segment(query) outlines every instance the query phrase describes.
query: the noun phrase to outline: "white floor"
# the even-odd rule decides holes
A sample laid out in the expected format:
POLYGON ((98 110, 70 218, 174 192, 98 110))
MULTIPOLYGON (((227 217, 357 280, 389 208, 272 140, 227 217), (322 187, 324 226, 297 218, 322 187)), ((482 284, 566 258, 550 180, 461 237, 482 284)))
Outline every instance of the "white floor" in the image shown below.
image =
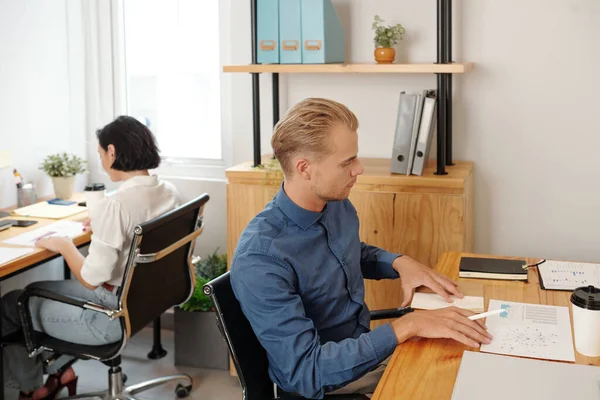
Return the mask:
MULTIPOLYGON (((153 378, 181 372, 189 374, 193 379, 193 390, 188 399, 205 400, 209 399, 230 400, 241 400, 241 389, 237 377, 231 377, 228 371, 179 367, 173 366, 173 332, 168 330, 162 330, 162 340, 163 346, 168 352, 167 356, 159 360, 151 360, 146 357, 152 346, 152 330, 148 328, 137 334, 128 345, 122 356, 122 370, 129 377, 126 384, 133 384, 153 378)), ((97 361, 78 361, 74 366, 75 372, 79 376, 78 389, 78 394, 107 389, 108 367, 97 361)), ((142 399, 162 400, 171 399, 177 399, 174 390, 177 383, 170 383, 139 394, 135 397, 142 399)), ((64 389, 63 397, 67 395, 64 389)))

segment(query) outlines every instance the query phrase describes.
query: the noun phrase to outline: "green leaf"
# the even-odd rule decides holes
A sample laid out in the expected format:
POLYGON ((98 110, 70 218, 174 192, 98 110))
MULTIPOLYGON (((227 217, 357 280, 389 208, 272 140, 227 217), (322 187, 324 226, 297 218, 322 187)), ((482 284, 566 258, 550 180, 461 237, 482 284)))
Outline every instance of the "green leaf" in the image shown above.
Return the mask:
POLYGON ((214 305, 210 297, 206 296, 203 291, 203 286, 213 279, 224 274, 227 270, 227 254, 218 254, 218 248, 214 252, 205 259, 198 258, 193 261, 196 274, 196 283, 192 297, 187 302, 180 306, 181 309, 185 311, 210 311, 214 310, 214 305))

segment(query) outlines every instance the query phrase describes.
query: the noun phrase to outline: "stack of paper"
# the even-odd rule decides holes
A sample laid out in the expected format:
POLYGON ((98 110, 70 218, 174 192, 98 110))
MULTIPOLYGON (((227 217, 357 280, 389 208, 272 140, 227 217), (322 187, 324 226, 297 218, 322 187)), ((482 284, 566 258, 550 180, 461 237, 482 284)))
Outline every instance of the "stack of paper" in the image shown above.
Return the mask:
POLYGON ((55 205, 45 202, 41 202, 32 205, 14 210, 13 213, 17 215, 37 218, 60 219, 68 217, 82 212, 87 210, 87 208, 75 205, 63 206, 65 205, 55 205))
POLYGON ((30 246, 35 246, 35 242, 40 238, 58 236, 64 236, 72 238, 81 235, 83 232, 83 224, 79 222, 65 220, 50 224, 42 227, 5 240, 4 243, 15 245, 30 246))
POLYGON ((484 312, 484 305, 483 286, 482 284, 467 282, 460 282, 458 288, 464 296, 462 299, 452 296, 453 303, 449 303, 439 295, 425 288, 421 291, 414 294, 411 307, 415 309, 433 310, 453 306, 475 312, 484 312))

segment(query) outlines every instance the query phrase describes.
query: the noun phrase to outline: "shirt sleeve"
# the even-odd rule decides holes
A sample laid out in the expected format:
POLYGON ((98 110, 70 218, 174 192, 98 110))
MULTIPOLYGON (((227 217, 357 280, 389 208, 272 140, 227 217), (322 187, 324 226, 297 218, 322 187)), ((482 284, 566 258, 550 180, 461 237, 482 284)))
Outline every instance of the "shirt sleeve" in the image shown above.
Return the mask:
POLYGON ((111 199, 105 199, 97 203, 93 213, 90 217, 91 221, 92 235, 88 255, 85 259, 81 272, 81 277, 89 284, 93 286, 98 286, 112 279, 112 274, 117 264, 120 253, 126 240, 126 216, 123 214, 119 203, 111 199))
POLYGON ((309 398, 322 398, 324 394, 357 379, 391 355, 397 345, 397 339, 389 323, 378 327, 372 331, 361 335, 357 338, 348 338, 338 342, 328 342, 321 345, 318 333, 311 319, 306 316, 302 300, 296 289, 297 285, 296 276, 292 269, 282 261, 260 252, 248 252, 237 257, 232 264, 231 273, 231 281, 234 293, 261 344, 266 350, 269 360, 271 379, 285 391, 298 393, 309 398))
POLYGON ((369 279, 395 279, 399 277, 397 271, 393 269, 392 264, 395 259, 401 256, 400 254, 392 253, 371 245, 361 242, 361 268, 364 278, 369 279))

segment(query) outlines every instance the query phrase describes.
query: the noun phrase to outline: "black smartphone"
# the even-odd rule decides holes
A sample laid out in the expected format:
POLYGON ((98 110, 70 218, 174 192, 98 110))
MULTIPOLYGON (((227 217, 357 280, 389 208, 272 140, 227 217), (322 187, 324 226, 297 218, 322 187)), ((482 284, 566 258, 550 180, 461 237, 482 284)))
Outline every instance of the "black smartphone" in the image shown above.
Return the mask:
POLYGON ((27 227, 37 223, 37 221, 27 220, 3 220, 6 222, 11 222, 13 227, 27 227))

